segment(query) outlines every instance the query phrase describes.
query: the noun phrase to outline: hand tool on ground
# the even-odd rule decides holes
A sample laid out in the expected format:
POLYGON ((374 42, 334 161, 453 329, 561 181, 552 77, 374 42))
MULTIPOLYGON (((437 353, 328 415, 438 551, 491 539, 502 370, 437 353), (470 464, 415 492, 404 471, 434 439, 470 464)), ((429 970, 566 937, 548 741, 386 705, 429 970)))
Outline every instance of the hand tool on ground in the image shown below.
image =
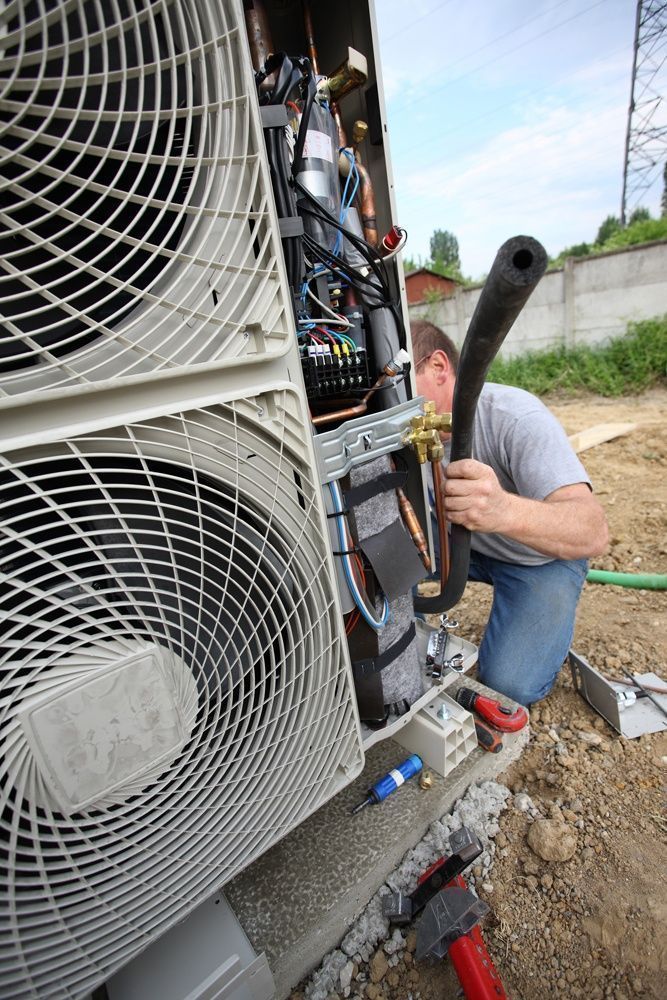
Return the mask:
POLYGON ((451 855, 443 857, 436 862, 423 873, 415 890, 410 894, 395 892, 383 896, 382 901, 383 915, 392 923, 399 925, 407 925, 421 911, 434 894, 459 875, 476 860, 482 852, 483 848, 479 838, 465 826, 451 834, 449 839, 451 855))
POLYGON ((423 767, 423 762, 418 755, 413 754, 377 781, 369 790, 367 798, 352 809, 350 814, 355 815, 368 805, 380 803, 407 780, 420 772, 423 767))
POLYGON ((497 730, 496 730, 473 713, 473 718, 477 737, 478 745, 483 749, 492 753, 499 753, 503 748, 503 743, 497 730))
POLYGON ((623 667, 620 668, 624 675, 628 677, 639 690, 644 693, 663 715, 667 716, 667 711, 654 695, 638 681, 633 674, 623 667))
POLYGON ((417 945, 415 956, 417 960, 427 957, 443 957, 448 954, 467 1000, 508 1000, 497 971, 486 948, 478 923, 489 911, 488 905, 468 890, 464 880, 459 874, 452 884, 446 887, 434 896, 425 907, 417 929, 417 945))
POLYGON ((505 732, 516 732, 523 728, 528 722, 528 714, 523 707, 519 706, 514 710, 505 706, 499 701, 483 695, 469 687, 460 687, 456 695, 457 702, 470 712, 478 715, 496 729, 505 732))
POLYGON ((422 916, 417 927, 417 957, 431 956, 442 957, 448 952, 467 1000, 503 1000, 506 996, 499 977, 487 952, 477 923, 489 910, 488 906, 468 891, 461 874, 481 853, 483 847, 475 834, 464 826, 450 836, 451 856, 440 859, 421 876, 413 894, 392 893, 383 898, 383 913, 393 923, 404 925, 423 910, 422 916))

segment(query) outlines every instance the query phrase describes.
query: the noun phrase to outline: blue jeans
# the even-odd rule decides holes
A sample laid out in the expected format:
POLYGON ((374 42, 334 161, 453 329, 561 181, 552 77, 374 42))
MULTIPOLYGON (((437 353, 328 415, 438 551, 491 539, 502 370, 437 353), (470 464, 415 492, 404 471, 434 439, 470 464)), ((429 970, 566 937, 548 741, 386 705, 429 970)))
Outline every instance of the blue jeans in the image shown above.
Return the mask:
POLYGON ((556 560, 537 566, 515 565, 472 551, 468 579, 493 585, 492 608, 479 650, 478 668, 480 681, 491 688, 507 695, 523 705, 528 705, 545 697, 552 688, 572 641, 577 606, 588 568, 587 560, 556 560))

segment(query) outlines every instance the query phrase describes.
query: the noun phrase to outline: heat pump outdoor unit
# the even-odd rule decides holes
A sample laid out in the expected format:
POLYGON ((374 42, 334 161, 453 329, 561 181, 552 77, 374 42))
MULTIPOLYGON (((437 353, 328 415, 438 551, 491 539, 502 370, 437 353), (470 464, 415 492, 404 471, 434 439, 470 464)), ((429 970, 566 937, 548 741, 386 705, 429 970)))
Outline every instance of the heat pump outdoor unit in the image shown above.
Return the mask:
MULTIPOLYGON (((365 631, 343 582, 335 534, 346 514, 330 507, 355 462, 363 501, 369 476, 381 475, 415 409, 404 382, 377 395, 378 424, 345 437, 345 423, 319 434, 314 415, 331 392, 330 359, 340 356, 363 393, 400 345, 393 332, 401 290, 394 272, 392 312, 379 296, 386 282, 372 258, 366 334, 360 310, 351 305, 345 333, 325 334, 341 347, 326 357, 303 303, 341 294, 318 272, 308 231, 277 211, 275 163, 267 153, 266 127, 289 130, 261 106, 241 0, 6 0, 0 11, 2 210, 0 217, 0 820, 0 996, 86 997, 362 772, 365 746, 347 633, 365 631), (302 235, 308 254, 283 253, 284 243, 302 235), (303 264, 310 269, 302 289, 291 278, 303 264), (374 331, 377 368, 368 369, 374 331)), ((318 10, 323 52, 332 67, 349 33, 372 49, 370 6, 346 0, 318 10)), ((376 178, 377 224, 386 232, 392 213, 377 86, 371 66, 367 106, 377 113, 366 161, 376 178)), ((412 686, 422 695, 409 586, 389 644, 411 657, 412 686)), ((301 3, 273 3, 274 29, 304 46, 301 3)), ((387 529, 396 528, 394 489, 381 502, 387 529)), ((304 144, 304 161, 322 156, 324 132, 304 144)), ((343 253, 357 245, 352 235, 330 249, 343 253)), ((305 122, 313 88, 301 108, 292 103, 305 122)), ((303 183, 321 182, 310 165, 303 183)), ((325 99, 318 121, 331 116, 325 99)))

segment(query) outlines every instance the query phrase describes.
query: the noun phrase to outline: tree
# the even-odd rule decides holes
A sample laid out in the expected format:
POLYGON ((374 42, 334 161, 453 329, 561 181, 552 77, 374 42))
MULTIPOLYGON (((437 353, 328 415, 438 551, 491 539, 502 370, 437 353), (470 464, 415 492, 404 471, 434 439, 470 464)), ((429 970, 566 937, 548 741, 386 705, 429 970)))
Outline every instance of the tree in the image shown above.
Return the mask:
POLYGON ((632 213, 629 218, 628 225, 632 225, 637 222, 649 221, 651 217, 650 211, 646 208, 642 207, 637 207, 632 213))
POLYGON ((662 217, 667 217, 667 160, 663 170, 663 192, 661 202, 661 213, 662 217))
POLYGON ((614 234, 621 229, 620 218, 609 214, 600 226, 595 241, 596 244, 602 244, 614 234))
POLYGON ((443 274, 449 271, 460 272, 460 262, 458 241, 454 234, 446 230, 435 230, 430 240, 430 251, 433 270, 443 274))

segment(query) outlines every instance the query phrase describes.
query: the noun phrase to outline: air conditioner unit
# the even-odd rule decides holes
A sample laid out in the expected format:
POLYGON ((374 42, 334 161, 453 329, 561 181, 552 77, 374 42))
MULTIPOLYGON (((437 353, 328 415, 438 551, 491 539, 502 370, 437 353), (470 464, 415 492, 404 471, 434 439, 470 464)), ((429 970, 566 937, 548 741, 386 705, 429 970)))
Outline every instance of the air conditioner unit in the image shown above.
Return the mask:
POLYGON ((280 287, 280 244, 275 227, 242 13, 236 0, 204 1, 120 0, 119 4, 20 0, 0 10, 3 81, 2 130, 4 189, 3 220, 0 224, 2 320, 0 339, 1 394, 12 395, 244 358, 244 362, 285 351, 289 334, 287 303, 280 287))
MULTIPOLYGON (((279 114, 267 113, 250 64, 261 48, 256 34, 248 43, 245 15, 262 7, 233 0, 122 0, 110 3, 20 0, 0 10, 4 211, 0 225, 0 494, 4 519, 0 547, 0 664, 2 996, 81 997, 107 980, 361 772, 365 748, 394 730, 361 727, 351 661, 351 600, 339 562, 340 483, 356 474, 361 486, 380 474, 416 412, 405 373, 363 413, 320 427, 311 419, 330 388, 332 351, 312 349, 318 338, 303 313, 306 295, 340 295, 309 262, 318 293, 289 282, 281 242, 302 238, 298 220, 279 218, 264 129, 287 135, 279 114)), ((341 0, 314 10, 323 60, 332 70, 352 36, 369 56, 368 87, 346 96, 345 125, 367 112, 371 141, 364 155, 377 195, 376 226, 386 233, 394 220, 380 81, 375 68, 371 5, 341 0)), ((393 261, 387 275, 393 302, 389 311, 371 275, 367 344, 374 335, 377 372, 407 340, 391 328, 400 318, 401 282, 393 261)), ((308 46, 300 1, 266 5, 279 46, 297 54, 308 46)), ((416 695, 393 727, 403 726, 432 693, 422 689, 413 626, 407 644, 416 695)), ((426 530, 423 478, 413 460, 406 485, 426 530)), ((409 588, 393 621, 413 614, 409 588)), ((399 518, 383 499, 382 529, 399 518)), ((375 514, 357 519, 369 537, 375 514)))

